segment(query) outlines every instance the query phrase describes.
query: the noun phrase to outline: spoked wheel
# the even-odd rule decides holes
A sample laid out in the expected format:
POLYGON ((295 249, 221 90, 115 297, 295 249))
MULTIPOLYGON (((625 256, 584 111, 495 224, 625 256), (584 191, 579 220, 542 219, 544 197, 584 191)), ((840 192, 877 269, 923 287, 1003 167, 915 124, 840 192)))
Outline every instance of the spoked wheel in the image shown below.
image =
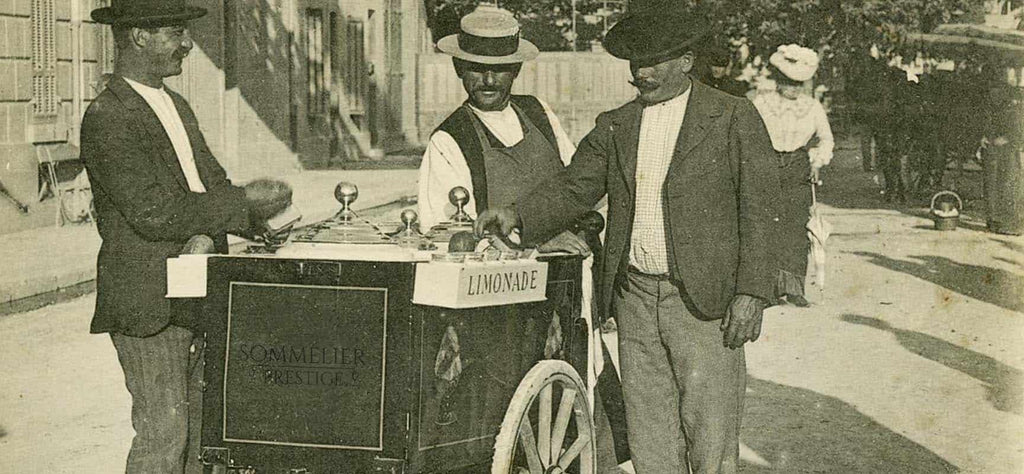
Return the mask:
POLYGON ((496 441, 491 474, 553 474, 568 473, 591 474, 595 472, 596 454, 593 418, 588 403, 586 387, 570 364, 559 360, 544 360, 534 366, 520 383, 506 413, 496 441))

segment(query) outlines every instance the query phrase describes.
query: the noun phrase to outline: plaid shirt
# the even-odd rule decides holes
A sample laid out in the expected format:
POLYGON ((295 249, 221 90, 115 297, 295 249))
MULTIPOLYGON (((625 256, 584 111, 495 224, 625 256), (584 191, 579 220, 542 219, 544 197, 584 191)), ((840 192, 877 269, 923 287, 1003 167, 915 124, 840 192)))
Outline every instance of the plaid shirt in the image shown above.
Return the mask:
POLYGON ((667 274, 669 270, 665 231, 662 189, 672 158, 692 87, 673 99, 645 107, 642 113, 637 154, 636 183, 636 209, 633 222, 629 260, 631 265, 646 274, 667 274))

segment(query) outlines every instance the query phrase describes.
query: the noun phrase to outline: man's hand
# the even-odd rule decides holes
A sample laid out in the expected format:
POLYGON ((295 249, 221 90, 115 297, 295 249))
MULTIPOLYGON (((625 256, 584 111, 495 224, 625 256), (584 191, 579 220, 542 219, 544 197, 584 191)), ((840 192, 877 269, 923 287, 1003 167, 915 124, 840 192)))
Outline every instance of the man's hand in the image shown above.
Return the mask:
POLYGON ((564 231, 538 247, 538 250, 545 253, 562 251, 580 255, 585 257, 589 256, 591 252, 589 247, 583 239, 572 232, 564 231))
POLYGON ((210 237, 200 234, 191 237, 182 248, 181 254, 212 254, 216 253, 214 241, 210 237))
POLYGON ((474 233, 479 238, 483 238, 485 230, 490 230, 504 236, 508 236, 520 224, 518 215, 514 208, 508 207, 492 208, 483 211, 477 218, 474 223, 474 233))
POLYGON ((259 220, 265 220, 279 213, 292 204, 292 190, 288 184, 282 181, 267 179, 257 179, 244 186, 246 198, 249 202, 254 217, 259 220))
POLYGON ((742 347, 748 341, 754 342, 760 337, 763 311, 767 304, 762 300, 752 296, 740 294, 734 297, 719 328, 723 331, 723 344, 731 349, 742 347))

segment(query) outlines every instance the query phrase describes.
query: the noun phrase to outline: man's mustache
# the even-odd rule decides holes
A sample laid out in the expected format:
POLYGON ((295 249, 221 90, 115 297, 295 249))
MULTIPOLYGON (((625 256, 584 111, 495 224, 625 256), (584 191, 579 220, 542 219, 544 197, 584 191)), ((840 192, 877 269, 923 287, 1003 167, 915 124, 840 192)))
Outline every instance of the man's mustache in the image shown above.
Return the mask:
POLYGON ((658 83, 655 81, 642 79, 640 80, 634 80, 628 81, 629 83, 638 89, 653 89, 658 87, 658 83))

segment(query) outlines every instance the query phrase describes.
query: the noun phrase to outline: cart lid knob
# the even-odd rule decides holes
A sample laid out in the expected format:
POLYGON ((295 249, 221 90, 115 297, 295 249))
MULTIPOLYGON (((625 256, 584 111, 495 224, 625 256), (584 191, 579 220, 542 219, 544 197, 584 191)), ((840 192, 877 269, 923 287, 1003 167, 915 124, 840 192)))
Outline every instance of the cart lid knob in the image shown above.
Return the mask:
POLYGON ((343 181, 337 184, 334 193, 336 200, 346 206, 354 202, 358 197, 359 192, 357 185, 343 181))
POLYGON ((464 187, 460 186, 456 186, 451 189, 448 195, 450 203, 460 208, 469 202, 469 194, 468 190, 464 187))
POLYGON ((465 208, 466 204, 469 202, 470 196, 469 192, 465 187, 457 186, 451 189, 448 195, 450 203, 454 205, 457 209, 456 213, 450 216, 450 221, 454 223, 472 223, 473 219, 466 213, 465 208))
POLYGON ((418 220, 418 215, 416 211, 412 209, 405 209, 400 215, 400 219, 405 229, 410 229, 418 220))

